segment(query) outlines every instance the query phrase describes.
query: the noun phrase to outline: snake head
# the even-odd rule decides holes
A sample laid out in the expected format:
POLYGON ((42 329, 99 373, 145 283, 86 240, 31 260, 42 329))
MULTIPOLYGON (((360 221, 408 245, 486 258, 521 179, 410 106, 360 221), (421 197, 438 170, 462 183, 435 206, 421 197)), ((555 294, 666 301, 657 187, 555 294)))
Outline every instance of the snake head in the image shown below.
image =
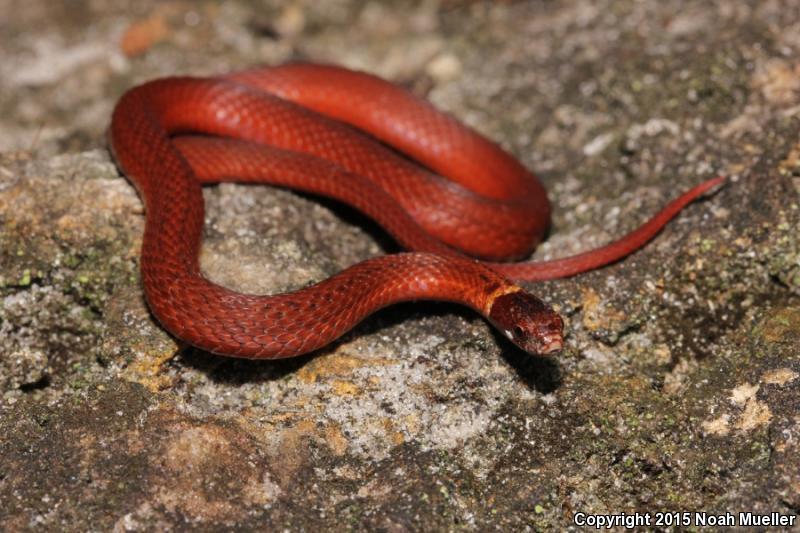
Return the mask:
POLYGON ((493 325, 501 331, 520 348, 533 355, 547 355, 560 351, 563 345, 563 320, 552 308, 533 295, 520 290, 516 292, 506 294, 496 297, 490 308, 489 319, 493 325))

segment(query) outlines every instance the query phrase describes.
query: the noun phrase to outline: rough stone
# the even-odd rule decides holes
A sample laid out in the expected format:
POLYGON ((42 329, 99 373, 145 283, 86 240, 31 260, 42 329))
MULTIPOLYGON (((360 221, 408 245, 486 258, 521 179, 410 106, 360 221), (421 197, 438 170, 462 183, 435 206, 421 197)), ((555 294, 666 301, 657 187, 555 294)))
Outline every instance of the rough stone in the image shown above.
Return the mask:
MULTIPOLYGON (((690 511, 800 514, 800 244, 800 76, 800 11, 792 0, 709 2, 609 0, 502 2, 455 0, 202 2, 101 0, 64 2, 0 0, 0 236, 0 522, 5 530, 159 530, 172 528, 321 530, 560 530, 573 528, 573 514, 690 511), (679 191, 721 172, 732 177, 720 193, 685 210, 651 245, 615 265, 571 279, 530 286, 566 316, 569 334, 564 352, 552 360, 533 359, 516 350, 473 313, 444 304, 406 304, 380 312, 321 353, 280 362, 236 361, 199 352, 176 341, 155 322, 144 303, 136 266, 144 213, 133 188, 118 174, 106 151, 104 134, 114 103, 124 90, 145 79, 181 73, 202 75, 294 59, 334 62, 383 75, 422 95, 502 144, 543 177, 555 206, 552 232, 534 258, 550 258, 585 251, 633 228, 679 191)), ((202 266, 209 278, 238 290, 269 293, 303 287, 361 259, 397 249, 376 227, 346 207, 272 188, 227 184, 206 189, 207 217, 202 266)))

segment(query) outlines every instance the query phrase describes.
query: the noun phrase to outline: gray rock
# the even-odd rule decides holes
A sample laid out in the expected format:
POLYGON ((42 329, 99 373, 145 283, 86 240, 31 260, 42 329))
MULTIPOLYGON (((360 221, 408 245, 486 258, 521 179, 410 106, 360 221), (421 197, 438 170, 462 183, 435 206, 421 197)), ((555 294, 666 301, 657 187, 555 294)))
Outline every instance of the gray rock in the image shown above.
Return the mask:
MULTIPOLYGON (((186 526, 210 529, 558 530, 573 527, 573 514, 687 511, 780 513, 796 517, 800 509, 800 254, 797 233, 800 197, 800 89, 794 58, 800 53, 800 13, 775 2, 698 3, 656 2, 305 2, 138 3, 136 16, 115 0, 82 4, 0 0, 0 10, 10 17, 0 28, 0 350, 0 521, 6 530, 149 530, 186 526), (508 344, 471 312, 443 304, 408 304, 385 310, 316 355, 276 362, 239 361, 205 354, 177 342, 152 319, 142 298, 137 262, 144 216, 134 189, 119 175, 104 148, 104 133, 113 104, 124 90, 145 79, 178 73, 207 74, 298 58, 334 62, 375 72, 401 83, 495 139, 540 173, 555 204, 553 230, 534 258, 554 258, 590 249, 632 229, 678 192, 720 172, 732 179, 715 197, 691 206, 650 245, 618 264, 574 278, 529 287, 559 308, 569 323, 566 350, 554 360, 531 359, 508 344)), ((302 287, 393 246, 382 233, 346 208, 272 188, 226 184, 206 190, 207 218, 202 267, 213 280, 238 290, 269 293, 302 287)))

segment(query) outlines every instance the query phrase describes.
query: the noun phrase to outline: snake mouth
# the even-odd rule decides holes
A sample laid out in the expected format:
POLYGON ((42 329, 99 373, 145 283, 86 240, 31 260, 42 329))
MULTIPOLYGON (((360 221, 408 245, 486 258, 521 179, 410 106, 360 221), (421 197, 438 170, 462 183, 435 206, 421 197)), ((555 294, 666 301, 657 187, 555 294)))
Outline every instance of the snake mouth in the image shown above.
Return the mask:
POLYGON ((563 340, 561 336, 546 338, 542 339, 537 343, 537 347, 535 348, 535 352, 540 355, 548 355, 559 352, 563 349, 563 340))

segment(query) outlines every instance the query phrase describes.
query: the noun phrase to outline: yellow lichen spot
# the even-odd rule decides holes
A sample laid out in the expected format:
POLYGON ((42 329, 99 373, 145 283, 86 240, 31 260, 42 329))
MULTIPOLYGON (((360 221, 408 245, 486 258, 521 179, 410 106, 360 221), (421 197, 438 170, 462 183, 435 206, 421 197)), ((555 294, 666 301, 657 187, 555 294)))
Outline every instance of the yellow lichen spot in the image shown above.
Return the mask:
POLYGON ((744 383, 731 390, 730 401, 737 405, 742 405, 755 396, 760 387, 758 384, 754 385, 750 385, 749 383, 744 383))
POLYGON ((413 435, 419 433, 421 426, 419 418, 416 414, 410 414, 403 417, 403 421, 406 429, 409 433, 413 435))
POLYGON ((337 380, 331 383, 331 388, 334 393, 341 396, 346 395, 353 396, 361 394, 362 390, 354 384, 352 382, 340 380, 337 380))
POLYGON ((343 456, 347 450, 349 444, 340 427, 336 424, 331 424, 325 428, 324 433, 325 441, 335 456, 343 456))
POLYGON ((750 431, 770 422, 772 416, 769 408, 767 404, 758 400, 754 396, 748 400, 744 410, 736 425, 737 428, 743 431, 750 431))
POLYGON ((342 352, 337 352, 327 355, 318 357, 314 359, 297 372, 297 378, 304 383, 314 383, 325 377, 332 377, 349 376, 353 370, 364 367, 377 366, 382 366, 390 364, 396 364, 396 361, 380 358, 370 359, 353 356, 342 352))
POLYGON ((316 426, 315 422, 309 419, 301 419, 294 427, 295 431, 300 434, 308 435, 316 432, 316 426))
POLYGON ((176 355, 177 351, 173 349, 164 351, 154 352, 146 352, 134 360, 123 372, 123 376, 127 379, 131 381, 142 385, 152 392, 157 392, 170 387, 174 381, 174 377, 162 373, 163 364, 170 360, 176 355))
POLYGON ((708 434, 719 436, 724 436, 728 434, 730 430, 730 417, 728 414, 724 414, 715 419, 702 422, 703 431, 708 434))
POLYGON ((747 170, 748 166, 741 163, 731 163, 725 167, 723 174, 729 176, 740 174, 747 170))
POLYGON ((394 445, 402 445, 405 441, 405 437, 403 433, 397 429, 395 422, 389 418, 383 418, 382 424, 388 436, 391 440, 394 445))
POLYGON ((798 373, 788 368, 783 367, 783 368, 774 369, 764 373, 761 379, 762 383, 779 385, 781 386, 794 380, 798 377, 798 373))
POLYGON ((760 331, 761 335, 765 341, 771 343, 784 342, 788 340, 795 340, 799 338, 798 333, 800 330, 800 308, 796 307, 786 307, 778 310, 764 321, 760 331))
POLYGON ((664 344, 658 344, 653 347, 653 353, 655 357, 655 360, 658 364, 665 365, 669 364, 672 360, 672 353, 668 345, 664 344))
POLYGON ((794 172, 800 169, 800 144, 795 144, 791 149, 787 157, 778 164, 778 170, 784 175, 790 175, 794 172))
POLYGON ((620 323, 624 322, 626 318, 625 314, 604 304, 595 289, 587 288, 582 291, 583 323, 587 330, 591 331, 595 331, 603 329, 612 331, 618 329, 620 323))
POLYGON ((149 17, 132 23, 125 31, 120 41, 120 47, 123 53, 128 57, 133 57, 144 53, 157 43, 165 39, 170 34, 170 28, 163 13, 157 13, 149 17))
POLYGON ((753 86, 760 91, 767 101, 774 104, 791 104, 800 88, 800 64, 782 59, 773 59, 766 62, 758 68, 753 79, 753 86))

